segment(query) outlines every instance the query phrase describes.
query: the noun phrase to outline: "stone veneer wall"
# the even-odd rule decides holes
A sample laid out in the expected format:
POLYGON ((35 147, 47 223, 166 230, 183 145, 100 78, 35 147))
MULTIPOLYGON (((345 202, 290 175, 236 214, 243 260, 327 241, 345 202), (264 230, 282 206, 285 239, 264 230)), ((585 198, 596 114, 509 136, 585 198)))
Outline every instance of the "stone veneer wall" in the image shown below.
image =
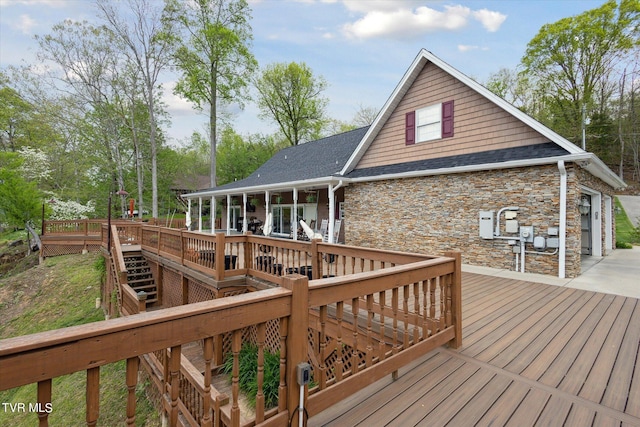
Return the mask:
MULTIPOLYGON (((503 206, 520 206, 517 217, 520 225, 534 225, 534 235, 547 236, 548 227, 559 227, 559 189, 560 175, 556 165, 542 166, 380 181, 352 184, 345 191, 346 244, 352 245, 431 254, 441 254, 449 250, 461 250, 463 263, 515 270, 515 256, 506 240, 484 240, 479 237, 479 210, 492 210, 496 213, 503 206)), ((576 277, 580 272, 580 220, 577 205, 580 194, 578 180, 589 174, 577 172, 573 164, 567 164, 568 193, 567 210, 566 277, 576 277)), ((526 254, 525 271, 558 276, 558 255, 526 254)), ((501 234, 505 235, 503 214, 501 218, 501 234)))

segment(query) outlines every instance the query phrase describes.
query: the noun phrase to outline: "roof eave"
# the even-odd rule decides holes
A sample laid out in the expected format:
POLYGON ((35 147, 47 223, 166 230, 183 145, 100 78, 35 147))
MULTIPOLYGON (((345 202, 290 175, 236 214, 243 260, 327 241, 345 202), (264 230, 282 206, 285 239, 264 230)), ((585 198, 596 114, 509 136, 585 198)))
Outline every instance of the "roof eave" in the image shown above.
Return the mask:
POLYGON ((350 182, 354 183, 395 179, 410 178, 439 175, 473 172, 488 170, 504 169, 555 164, 559 161, 571 162, 575 162, 592 174, 605 182, 613 188, 618 189, 626 187, 626 184, 616 175, 596 156, 592 153, 583 152, 574 154, 533 159, 517 160, 502 162, 434 169, 407 172, 354 178, 349 178, 350 182))
POLYGON ((253 186, 241 187, 228 189, 214 190, 206 190, 182 195, 183 198, 190 199, 195 199, 207 197, 215 197, 248 193, 255 193, 267 191, 279 191, 290 190, 294 188, 303 188, 334 184, 338 184, 340 180, 344 180, 344 178, 337 176, 328 176, 330 177, 325 177, 303 180, 253 186))

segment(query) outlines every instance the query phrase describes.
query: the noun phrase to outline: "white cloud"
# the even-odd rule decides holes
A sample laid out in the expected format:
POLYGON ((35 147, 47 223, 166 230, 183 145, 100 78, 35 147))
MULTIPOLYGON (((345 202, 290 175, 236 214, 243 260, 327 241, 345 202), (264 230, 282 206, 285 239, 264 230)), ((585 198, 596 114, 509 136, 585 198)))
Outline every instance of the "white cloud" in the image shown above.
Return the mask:
POLYGON ((474 11, 463 5, 445 5, 441 11, 424 5, 414 9, 415 2, 386 0, 359 1, 355 0, 345 0, 344 5, 350 11, 363 16, 355 21, 344 25, 343 32, 347 37, 357 39, 364 39, 380 37, 401 38, 409 38, 439 31, 456 31, 467 26, 470 18, 477 20, 490 32, 497 31, 506 18, 506 15, 485 9, 474 11))
POLYGON ((457 47, 460 52, 466 52, 476 50, 487 51, 490 49, 487 47, 483 47, 476 45, 467 45, 459 44, 457 47))
POLYGON ((31 35, 31 29, 37 25, 36 21, 26 14, 19 15, 18 21, 13 24, 13 28, 17 29, 24 34, 31 35))
POLYGON ((490 11, 486 9, 482 9, 474 12, 473 11, 473 15, 476 20, 480 21, 485 29, 490 32, 496 32, 500 27, 507 17, 508 16, 496 11, 490 11))
POLYGON ((67 6, 69 2, 68 0, 0 0, 0 7, 4 7, 21 5, 26 6, 44 6, 48 7, 61 8, 67 6))
POLYGON ((466 52, 468 51, 475 50, 479 49, 479 46, 473 45, 458 45, 458 50, 462 52, 466 52))

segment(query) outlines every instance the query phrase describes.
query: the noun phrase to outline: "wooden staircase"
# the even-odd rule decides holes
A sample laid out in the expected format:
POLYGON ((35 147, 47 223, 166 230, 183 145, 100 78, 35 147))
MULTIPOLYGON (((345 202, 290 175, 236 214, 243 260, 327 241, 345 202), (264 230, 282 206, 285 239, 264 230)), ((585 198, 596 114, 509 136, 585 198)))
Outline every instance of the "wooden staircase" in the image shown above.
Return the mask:
POLYGON ((127 269, 127 282, 136 293, 143 291, 147 294, 146 307, 148 308, 155 305, 158 301, 158 293, 156 284, 151 269, 146 260, 140 251, 132 251, 128 252, 123 252, 124 261, 127 269))

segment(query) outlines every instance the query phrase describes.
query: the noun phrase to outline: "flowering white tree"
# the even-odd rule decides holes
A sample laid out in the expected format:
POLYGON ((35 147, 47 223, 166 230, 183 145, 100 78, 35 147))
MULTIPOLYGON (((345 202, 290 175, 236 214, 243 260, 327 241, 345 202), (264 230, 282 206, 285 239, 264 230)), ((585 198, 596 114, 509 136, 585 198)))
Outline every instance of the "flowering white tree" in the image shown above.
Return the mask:
POLYGON ((67 201, 52 199, 49 203, 52 211, 49 217, 52 220, 87 219, 89 214, 93 213, 95 209, 95 203, 91 199, 86 205, 73 201, 67 201))
POLYGON ((49 165, 49 160, 44 152, 38 149, 31 148, 27 146, 24 146, 17 150, 23 161, 19 168, 19 170, 23 178, 27 180, 39 182, 46 179, 50 178, 51 173, 51 169, 49 165))

